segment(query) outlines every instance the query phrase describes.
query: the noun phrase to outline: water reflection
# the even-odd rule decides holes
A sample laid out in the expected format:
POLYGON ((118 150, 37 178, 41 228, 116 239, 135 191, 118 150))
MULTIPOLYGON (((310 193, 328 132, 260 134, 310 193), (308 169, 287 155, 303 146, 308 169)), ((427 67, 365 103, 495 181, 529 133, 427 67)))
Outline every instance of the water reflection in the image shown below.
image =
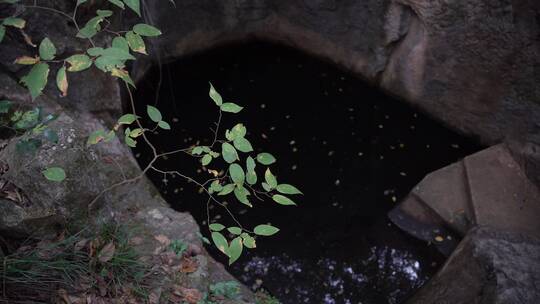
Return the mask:
POLYGON ((287 303, 322 303, 327 304, 350 303, 361 304, 378 303, 376 299, 371 299, 358 300, 360 294, 369 294, 373 290, 386 293, 386 303, 397 304, 409 292, 424 283, 428 278, 422 274, 419 261, 409 252, 385 246, 381 247, 371 247, 369 256, 357 262, 349 263, 325 257, 316 260, 296 259, 285 253, 274 256, 254 255, 244 262, 241 280, 257 286, 262 285, 277 294, 286 295, 287 303), (389 290, 388 286, 408 286, 389 290), (280 277, 279 281, 274 281, 271 277, 280 277), (317 290, 317 294, 313 294, 313 290, 317 290), (374 273, 373 268, 378 269, 374 273))

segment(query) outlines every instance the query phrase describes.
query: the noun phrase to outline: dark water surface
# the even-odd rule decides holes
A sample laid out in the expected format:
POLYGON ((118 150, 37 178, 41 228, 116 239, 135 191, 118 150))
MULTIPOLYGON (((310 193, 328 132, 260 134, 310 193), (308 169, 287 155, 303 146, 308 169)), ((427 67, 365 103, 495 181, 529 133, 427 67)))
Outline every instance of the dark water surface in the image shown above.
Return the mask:
MULTIPOLYGON (((306 195, 296 198, 299 207, 280 206, 270 201, 254 203, 255 207, 249 210, 231 199, 230 206, 246 227, 269 222, 282 229, 275 237, 258 240, 258 248, 247 253, 228 270, 249 286, 261 286, 285 303, 401 303, 432 276, 444 260, 433 247, 409 237, 389 222, 385 214, 400 200, 428 173, 451 163, 480 149, 475 143, 449 130, 403 103, 387 96, 334 66, 291 49, 265 43, 252 43, 225 47, 202 53, 162 67, 162 84, 157 105, 174 131, 161 131, 151 137, 161 152, 196 144, 209 144, 213 137, 209 128, 217 119, 217 109, 208 96, 208 80, 212 82, 225 99, 246 107, 240 114, 226 114, 222 122, 223 131, 240 121, 248 127, 248 137, 255 148, 273 153, 279 161, 272 168, 280 181, 297 185, 306 195)), ((151 173, 150 177, 170 204, 177 210, 191 212, 200 224, 206 224, 206 198, 195 186, 175 177, 151 173)), ((197 161, 184 155, 179 155, 158 163, 163 170, 180 170, 202 182, 211 177, 208 173, 201 171, 197 161)), ((137 87, 138 113, 145 113, 145 104, 154 104, 159 71, 156 67, 137 87)), ((211 206, 210 217, 224 224, 233 224, 221 208, 211 206)), ((141 146, 134 151, 143 166, 150 158, 149 151, 141 146)), ((209 248, 215 257, 224 262, 222 255, 209 248)))

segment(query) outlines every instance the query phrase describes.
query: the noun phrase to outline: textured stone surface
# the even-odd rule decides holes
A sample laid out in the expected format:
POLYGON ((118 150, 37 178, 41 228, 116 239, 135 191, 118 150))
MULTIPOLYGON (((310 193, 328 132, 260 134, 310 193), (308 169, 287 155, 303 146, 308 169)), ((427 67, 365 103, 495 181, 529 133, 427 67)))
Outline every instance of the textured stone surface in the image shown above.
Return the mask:
POLYGON ((451 251, 456 244, 452 231, 460 236, 464 236, 472 227, 479 225, 486 225, 504 231, 511 231, 530 235, 540 238, 540 193, 538 189, 525 175, 522 169, 512 157, 505 145, 497 145, 467 157, 463 160, 429 174, 413 189, 408 197, 389 213, 391 220, 401 228, 420 239, 433 242, 441 248, 445 253, 451 251), (435 236, 443 234, 452 236, 452 240, 436 241, 435 236))
POLYGON ((435 276, 414 296, 406 303, 415 304, 457 304, 490 303, 505 304, 509 303, 532 304, 540 302, 540 240, 513 233, 502 232, 485 227, 474 228, 460 244, 453 254, 435 276))
MULTIPOLYGON (((506 140, 516 140, 515 153, 524 158, 523 166, 527 166, 529 177, 540 184, 540 89, 540 28, 539 24, 540 2, 533 0, 485 0, 475 1, 385 0, 340 1, 324 0, 310 1, 300 0, 216 1, 179 1, 175 8, 158 1, 148 3, 148 19, 163 30, 164 36, 154 41, 164 61, 228 42, 254 38, 277 41, 325 58, 353 71, 365 79, 378 85, 393 95, 399 96, 452 127, 490 144, 506 140), (523 150, 527 145, 537 152, 529 153, 531 149, 523 150)), ((138 79, 143 74, 137 71, 138 79)))
MULTIPOLYGON (((181 240, 197 248, 202 248, 198 225, 189 214, 177 212, 168 207, 154 187, 143 174, 128 148, 117 139, 90 147, 85 146, 89 132, 100 129, 108 130, 93 114, 81 109, 72 108, 68 110, 60 106, 58 100, 47 95, 40 96, 32 103, 28 101, 26 92, 10 77, 0 73, 0 94, 24 107, 40 106, 44 111, 58 113, 59 117, 49 126, 59 134, 58 144, 45 144, 34 154, 23 154, 15 151, 19 137, 9 138, 5 147, 0 148, 0 192, 8 188, 14 195, 0 199, 0 234, 12 238, 25 238, 30 235, 55 233, 69 223, 72 229, 87 227, 92 224, 115 221, 137 230, 140 241, 134 245, 144 261, 155 259, 157 250, 166 250, 155 237, 162 235, 171 240, 181 240), (65 170, 67 177, 62 183, 47 181, 42 174, 44 168, 58 166, 65 170), (142 177, 134 182, 111 188, 115 184, 138 176, 142 177), (92 209, 89 204, 95 201, 92 209)), ((206 292, 210 284, 223 280, 235 280, 223 267, 219 267, 203 249, 196 256, 198 268, 196 272, 188 275, 183 285, 206 292)), ((177 284, 176 277, 158 270, 149 285, 158 288, 177 284)), ((246 288, 242 286, 244 299, 250 303, 253 294, 246 288)))

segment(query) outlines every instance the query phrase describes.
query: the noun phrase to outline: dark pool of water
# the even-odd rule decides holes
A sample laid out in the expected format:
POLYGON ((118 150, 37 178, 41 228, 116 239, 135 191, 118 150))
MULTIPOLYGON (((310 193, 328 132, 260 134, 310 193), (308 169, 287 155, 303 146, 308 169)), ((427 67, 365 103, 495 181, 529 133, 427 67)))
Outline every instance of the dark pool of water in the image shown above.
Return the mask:
MULTIPOLYGON (((161 152, 198 143, 207 145, 213 137, 209 129, 217 118, 216 107, 208 96, 208 80, 212 82, 227 101, 233 101, 246 107, 240 114, 224 116, 222 131, 240 121, 247 125, 249 138, 256 148, 271 152, 279 159, 272 169, 281 182, 289 182, 301 188, 305 195, 296 199, 299 207, 284 207, 271 202, 259 202, 250 210, 232 200, 230 206, 242 223, 249 227, 270 222, 282 230, 274 237, 259 240, 257 249, 248 252, 228 270, 249 286, 261 286, 285 303, 401 303, 432 276, 445 259, 432 247, 409 237, 389 222, 386 213, 400 200, 428 173, 451 163, 479 149, 476 144, 449 130, 404 103, 389 97, 332 65, 291 49, 264 43, 252 43, 225 47, 202 53, 162 67, 162 82, 157 105, 174 129, 150 136, 161 152)), ((170 204, 178 210, 191 212, 199 223, 206 224, 206 198, 194 185, 177 178, 150 173, 150 177, 170 204)), ((137 87, 138 113, 145 113, 145 104, 154 104, 160 69, 155 68, 137 87)), ((170 170, 179 169, 201 181, 210 178, 192 158, 180 155, 160 162, 159 167, 170 170)), ((233 224, 220 207, 210 207, 211 218, 225 224, 233 224)), ((134 151, 143 166, 148 160, 149 151, 141 146, 134 151)), ((224 261, 222 255, 209 248, 217 259, 224 261)))

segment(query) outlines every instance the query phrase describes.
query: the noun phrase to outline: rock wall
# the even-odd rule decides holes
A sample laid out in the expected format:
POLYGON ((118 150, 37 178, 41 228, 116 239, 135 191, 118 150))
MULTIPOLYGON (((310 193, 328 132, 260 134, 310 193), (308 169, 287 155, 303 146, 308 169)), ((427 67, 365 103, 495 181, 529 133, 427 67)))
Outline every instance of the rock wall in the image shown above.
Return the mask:
MULTIPOLYGON (((259 0, 255 1, 235 0, 186 0, 177 2, 175 7, 160 1, 146 1, 145 11, 147 19, 162 29, 164 35, 155 41, 154 47, 161 55, 159 59, 165 61, 231 41, 239 41, 252 38, 276 41, 325 58, 353 72, 389 93, 405 100, 455 129, 489 144, 505 141, 512 142, 514 155, 527 170, 529 177, 540 183, 540 2, 532 0, 479 0, 475 1, 455 0, 440 1, 424 0, 259 0)), ((135 68, 139 80, 148 63, 135 68)))

